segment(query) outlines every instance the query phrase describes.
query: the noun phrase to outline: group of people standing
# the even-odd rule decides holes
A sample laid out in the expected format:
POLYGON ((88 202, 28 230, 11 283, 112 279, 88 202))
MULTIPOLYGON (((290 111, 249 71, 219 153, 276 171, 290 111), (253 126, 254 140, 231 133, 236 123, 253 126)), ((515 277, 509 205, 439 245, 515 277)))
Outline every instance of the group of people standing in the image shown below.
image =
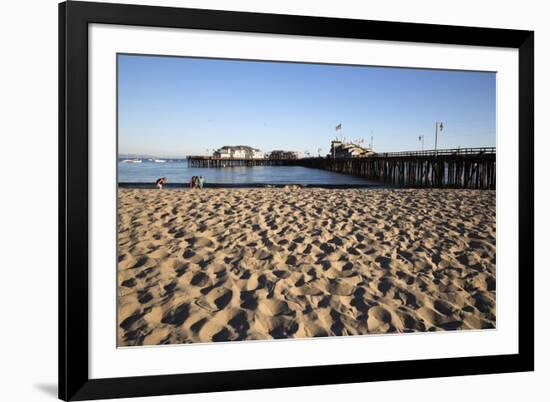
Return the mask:
POLYGON ((190 183, 190 187, 191 189, 198 188, 202 189, 204 185, 204 178, 201 176, 193 176, 191 179, 190 183))
MULTIPOLYGON (((190 184, 190 188, 192 189, 197 188, 202 189, 204 186, 204 178, 201 176, 193 176, 191 179, 190 184)), ((158 189, 162 189, 163 187, 167 182, 166 177, 162 177, 158 179, 157 179, 155 183, 158 189)))

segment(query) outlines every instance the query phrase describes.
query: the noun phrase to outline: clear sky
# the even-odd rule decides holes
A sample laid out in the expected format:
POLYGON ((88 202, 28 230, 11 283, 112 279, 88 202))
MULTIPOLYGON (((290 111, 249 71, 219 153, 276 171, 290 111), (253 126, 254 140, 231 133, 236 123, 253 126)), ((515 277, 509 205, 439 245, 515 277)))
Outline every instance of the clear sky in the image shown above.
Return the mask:
POLYGON ((496 77, 494 73, 331 65, 206 59, 128 55, 118 55, 119 150, 120 154, 143 154, 172 157, 206 153, 225 145, 249 145, 265 151, 283 149, 316 154, 319 147, 324 155, 329 152, 330 142, 336 135, 351 140, 364 137, 364 144, 368 145, 373 134, 375 151, 382 152, 420 149, 419 135, 425 135, 425 149, 434 148, 435 121, 444 121, 444 128, 439 137, 438 148, 496 146, 496 77), (334 131, 340 122, 343 131, 334 131))

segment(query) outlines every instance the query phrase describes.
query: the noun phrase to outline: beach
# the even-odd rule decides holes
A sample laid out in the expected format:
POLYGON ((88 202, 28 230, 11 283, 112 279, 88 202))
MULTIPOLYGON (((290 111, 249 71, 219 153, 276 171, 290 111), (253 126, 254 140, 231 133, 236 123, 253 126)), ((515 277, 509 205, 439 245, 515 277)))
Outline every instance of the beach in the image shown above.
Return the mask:
POLYGON ((118 346, 126 346, 395 333, 496 328, 496 215, 495 192, 491 190, 403 189, 330 189, 292 188, 173 190, 118 189, 118 346))

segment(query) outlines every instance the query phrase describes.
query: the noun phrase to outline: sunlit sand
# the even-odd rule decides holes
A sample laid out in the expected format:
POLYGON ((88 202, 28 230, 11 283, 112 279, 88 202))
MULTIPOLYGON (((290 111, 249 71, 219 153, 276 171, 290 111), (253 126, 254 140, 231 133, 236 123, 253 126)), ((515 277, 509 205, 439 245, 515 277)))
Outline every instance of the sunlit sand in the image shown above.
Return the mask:
POLYGON ((310 189, 289 189, 119 190, 118 256, 118 345, 122 346, 287 338, 495 328, 496 227, 495 192, 470 190, 310 189))

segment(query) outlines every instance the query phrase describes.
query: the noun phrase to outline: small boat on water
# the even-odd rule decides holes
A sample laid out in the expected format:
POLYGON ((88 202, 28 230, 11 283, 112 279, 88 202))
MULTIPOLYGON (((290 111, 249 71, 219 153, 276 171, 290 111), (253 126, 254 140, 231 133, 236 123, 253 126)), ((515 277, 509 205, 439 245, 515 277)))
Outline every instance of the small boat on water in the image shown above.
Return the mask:
POLYGON ((123 163, 142 163, 142 160, 136 157, 132 158, 130 158, 122 160, 123 163))
POLYGON ((165 163, 166 161, 167 160, 158 159, 154 159, 154 162, 157 163, 165 163))

